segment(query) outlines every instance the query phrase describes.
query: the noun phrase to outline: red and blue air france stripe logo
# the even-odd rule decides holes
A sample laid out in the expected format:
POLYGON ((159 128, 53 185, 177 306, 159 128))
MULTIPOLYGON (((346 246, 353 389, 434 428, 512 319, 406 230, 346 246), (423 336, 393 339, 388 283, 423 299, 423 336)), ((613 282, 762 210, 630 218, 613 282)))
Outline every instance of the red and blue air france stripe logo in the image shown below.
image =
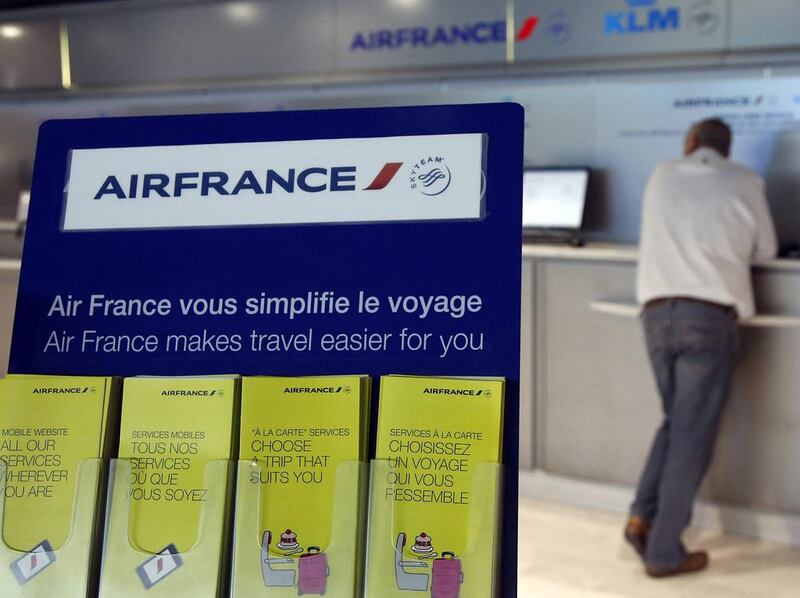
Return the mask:
POLYGON ((386 163, 382 168, 374 179, 364 190, 381 190, 388 186, 404 163, 400 162, 393 162, 391 163, 386 163))
POLYGON ((527 41, 531 37, 535 31, 539 23, 539 18, 536 16, 529 16, 523 23, 516 36, 516 41, 519 42, 527 41))

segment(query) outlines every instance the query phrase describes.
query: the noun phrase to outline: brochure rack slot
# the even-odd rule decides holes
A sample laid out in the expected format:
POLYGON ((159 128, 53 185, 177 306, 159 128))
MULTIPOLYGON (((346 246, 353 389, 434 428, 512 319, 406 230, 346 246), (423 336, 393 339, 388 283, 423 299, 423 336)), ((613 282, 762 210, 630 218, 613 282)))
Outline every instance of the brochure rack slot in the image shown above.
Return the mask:
MULTIPOLYGON (((261 522, 262 507, 270 500, 269 487, 250 481, 252 476, 266 472, 263 460, 238 461, 234 526, 233 571, 230 597, 237 598, 255 596, 280 597, 296 597, 300 591, 300 559, 304 558, 300 552, 280 551, 276 546, 282 530, 263 530, 261 522)), ((363 543, 368 464, 361 461, 345 461, 336 467, 333 511, 331 519, 331 543, 327 546, 313 547, 303 546, 302 551, 307 555, 314 553, 324 555, 325 595, 337 598, 358 598, 361 590, 357 586, 364 554, 358 552, 363 543), (354 561, 357 569, 351 569, 354 561)))
POLYGON ((408 546, 414 544, 414 536, 422 530, 401 530, 397 519, 403 504, 386 498, 387 492, 397 487, 392 480, 393 471, 389 460, 372 460, 371 465, 370 496, 368 527, 368 553, 364 598, 385 598, 389 596, 436 596, 432 591, 435 583, 433 570, 438 561, 458 561, 459 598, 499 598, 500 592, 498 563, 503 540, 498 535, 501 521, 504 466, 496 463, 481 463, 473 469, 469 506, 467 542, 464 546, 437 547, 443 550, 435 555, 409 556, 408 546))
MULTIPOLYGON (((86 598, 92 583, 90 554, 94 536, 97 532, 95 517, 103 464, 101 459, 82 460, 77 467, 75 489, 70 528, 67 540, 60 546, 41 545, 28 551, 17 550, 7 545, 4 538, 0 538, 0 596, 7 598, 42 596, 57 596, 61 598, 86 598)), ((8 468, 0 461, 0 526, 5 520, 6 493, 8 468)))
POLYGON ((156 554, 139 550, 130 539, 132 502, 130 498, 132 466, 129 460, 115 459, 111 461, 105 537, 100 583, 100 597, 159 597, 192 596, 198 598, 205 596, 216 597, 225 538, 225 523, 231 473, 231 462, 227 460, 215 460, 207 462, 204 475, 204 487, 207 491, 199 513, 196 540, 191 548, 181 553, 165 551, 156 554))

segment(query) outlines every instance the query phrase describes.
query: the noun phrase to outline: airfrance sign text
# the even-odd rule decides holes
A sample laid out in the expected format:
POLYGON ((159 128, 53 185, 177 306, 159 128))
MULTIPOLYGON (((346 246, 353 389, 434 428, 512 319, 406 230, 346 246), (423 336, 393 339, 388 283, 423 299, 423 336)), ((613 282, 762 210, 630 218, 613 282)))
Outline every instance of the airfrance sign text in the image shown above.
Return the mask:
POLYGON ((482 182, 483 136, 479 134, 454 135, 243 143, 74 150, 71 154, 63 227, 64 231, 222 226, 469 219, 482 217, 482 182))
MULTIPOLYGON (((499 44, 507 43, 507 20, 496 21, 479 21, 465 24, 409 27, 390 29, 379 29, 368 31, 359 31, 354 34, 350 47, 350 51, 393 50, 412 48, 429 48, 445 46, 499 44)), ((540 20, 537 16, 529 16, 523 20, 519 29, 515 35, 515 41, 522 42, 527 40, 532 36, 540 20)))

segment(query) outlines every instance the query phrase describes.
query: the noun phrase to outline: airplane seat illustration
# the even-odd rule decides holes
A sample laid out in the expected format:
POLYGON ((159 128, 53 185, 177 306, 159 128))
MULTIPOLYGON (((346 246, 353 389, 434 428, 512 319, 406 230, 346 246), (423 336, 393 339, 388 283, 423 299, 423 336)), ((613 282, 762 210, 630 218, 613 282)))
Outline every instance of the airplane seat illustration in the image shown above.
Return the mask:
POLYGON ((405 570, 407 569, 427 569, 429 564, 418 561, 403 561, 403 549, 406 544, 407 535, 403 532, 400 532, 397 538, 395 556, 395 572, 397 585, 399 590, 423 591, 427 591, 428 587, 429 575, 426 573, 414 573, 405 570))
POLYGON ((261 549, 262 555, 262 574, 264 583, 266 587, 292 587, 295 583, 296 571, 292 569, 274 569, 272 565, 287 565, 294 564, 293 559, 289 558, 274 557, 269 554, 269 549, 272 539, 272 532, 268 530, 263 532, 261 549))

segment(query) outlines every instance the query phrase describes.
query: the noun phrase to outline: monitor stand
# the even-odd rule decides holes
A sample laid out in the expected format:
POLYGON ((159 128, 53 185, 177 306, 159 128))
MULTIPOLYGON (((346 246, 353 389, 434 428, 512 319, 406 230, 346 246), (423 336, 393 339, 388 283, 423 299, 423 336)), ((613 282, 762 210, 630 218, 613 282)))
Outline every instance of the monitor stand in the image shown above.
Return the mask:
POLYGON ((525 243, 538 244, 549 244, 558 245, 565 244, 576 248, 585 246, 585 242, 578 230, 557 230, 536 229, 532 230, 523 230, 523 240, 525 243))

